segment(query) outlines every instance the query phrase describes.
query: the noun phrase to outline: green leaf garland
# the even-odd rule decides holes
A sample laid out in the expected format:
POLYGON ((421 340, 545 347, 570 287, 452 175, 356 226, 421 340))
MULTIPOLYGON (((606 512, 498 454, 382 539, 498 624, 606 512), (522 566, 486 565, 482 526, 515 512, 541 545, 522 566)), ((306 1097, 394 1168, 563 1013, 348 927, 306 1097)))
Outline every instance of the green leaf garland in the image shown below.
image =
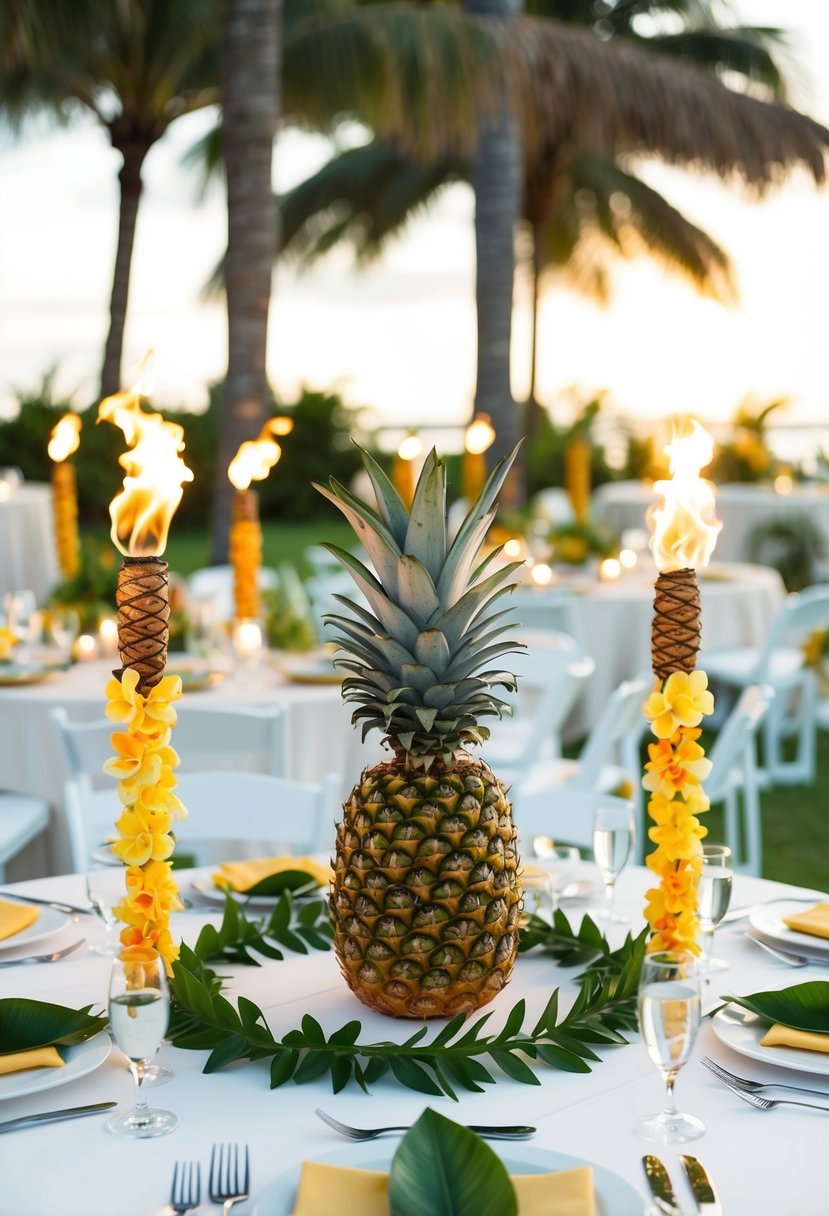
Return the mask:
POLYGON ((202 965, 211 962, 239 963, 259 967, 261 962, 252 955, 251 950, 277 962, 285 958, 280 946, 297 953, 307 954, 309 949, 329 950, 332 935, 325 902, 317 899, 295 908, 290 891, 285 890, 268 917, 247 918, 237 901, 230 895, 226 896, 222 925, 217 929, 212 925, 203 926, 192 952, 202 965))

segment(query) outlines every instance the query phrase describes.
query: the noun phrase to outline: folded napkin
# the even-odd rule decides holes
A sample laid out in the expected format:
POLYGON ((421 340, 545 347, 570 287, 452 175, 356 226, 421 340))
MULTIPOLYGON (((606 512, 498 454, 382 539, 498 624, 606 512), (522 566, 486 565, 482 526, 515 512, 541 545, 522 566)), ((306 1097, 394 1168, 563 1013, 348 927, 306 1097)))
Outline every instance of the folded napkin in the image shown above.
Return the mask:
POLYGON ((812 907, 784 918, 784 923, 790 928, 795 931, 823 938, 829 938, 829 903, 821 902, 812 907))
POLYGON ((214 884, 219 887, 228 887, 240 893, 247 891, 268 877, 286 871, 297 871, 306 872, 321 886, 327 886, 331 877, 330 869, 307 856, 279 856, 275 857, 221 863, 219 871, 212 876, 214 884))
MULTIPOLYGON (((388 1173, 347 1168, 304 1161, 292 1216, 326 1216, 335 1210, 342 1216, 390 1216, 387 1193, 388 1173)), ((592 1168, 581 1167, 576 1169, 547 1174, 519 1175, 510 1177, 517 1195, 519 1216, 594 1216, 595 1208, 592 1168)))
POLYGON ((0 1055, 0 1075, 5 1075, 29 1069, 53 1067, 62 1067, 64 1062, 54 1046, 47 1046, 39 1048, 0 1055))
POLYGON ((779 1024, 773 1024, 760 1042, 760 1046, 767 1047, 785 1046, 810 1051, 829 1053, 829 1033, 823 1033, 799 1030, 779 1024))
POLYGON ((39 915, 39 910, 35 907, 18 903, 14 903, 4 900, 0 900, 0 940, 9 938, 20 932, 36 921, 39 915))

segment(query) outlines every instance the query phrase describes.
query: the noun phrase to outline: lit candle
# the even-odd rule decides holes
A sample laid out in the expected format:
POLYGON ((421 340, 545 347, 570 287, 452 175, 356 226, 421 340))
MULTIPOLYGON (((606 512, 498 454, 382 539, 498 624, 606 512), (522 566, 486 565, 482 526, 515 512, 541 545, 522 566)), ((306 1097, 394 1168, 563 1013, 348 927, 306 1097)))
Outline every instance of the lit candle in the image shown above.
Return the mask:
POLYGON ((263 480, 280 459, 282 449, 273 437, 274 433, 287 434, 293 425, 289 418, 277 418, 265 424, 257 440, 243 442, 228 468, 228 476, 237 491, 232 504, 232 521, 229 542, 230 560, 234 576, 234 615, 236 619, 253 618, 259 616, 259 596, 258 583, 262 554, 262 539, 257 495, 249 488, 252 480, 263 480))
POLYGON ((108 656, 115 655, 118 650, 118 628, 117 623, 112 617, 106 617, 101 619, 98 630, 99 640, 99 648, 102 655, 108 656))
POLYGON ((497 436, 488 415, 484 413, 476 413, 472 421, 466 429, 462 467, 462 496, 467 503, 471 504, 478 500, 486 480, 486 462, 484 454, 491 446, 497 436))
POLYGON ((599 570, 599 576, 602 581, 609 582, 616 581, 620 576, 622 567, 620 561, 614 558, 609 558, 604 560, 600 563, 599 570))
POLYGON ((75 641, 73 648, 74 657, 80 662, 88 661, 96 657, 97 651, 97 645, 96 640, 92 635, 86 634, 81 634, 75 641))
POLYGON ((620 551, 618 559, 619 563, 624 570, 634 570, 638 563, 638 554, 632 549, 624 548, 620 551))
POLYGON ((78 569, 78 539, 76 479, 74 467, 68 459, 78 448, 82 422, 77 414, 69 413, 64 415, 52 430, 47 449, 48 454, 53 463, 52 474, 53 510, 56 545, 59 567, 65 580, 74 579, 78 569))
POLYGON ((409 431, 400 444, 394 464, 392 475, 392 481, 407 509, 411 507, 416 481, 416 462, 422 454, 423 448, 422 442, 415 432, 409 431))
POLYGON ((536 563, 532 568, 530 573, 532 582, 539 587, 549 586, 554 581, 554 573, 551 567, 545 563, 536 563))
POLYGON ((263 640, 262 628, 258 621, 244 620, 238 620, 234 623, 233 634, 233 645, 239 657, 243 659, 251 659, 257 657, 262 650, 263 640))

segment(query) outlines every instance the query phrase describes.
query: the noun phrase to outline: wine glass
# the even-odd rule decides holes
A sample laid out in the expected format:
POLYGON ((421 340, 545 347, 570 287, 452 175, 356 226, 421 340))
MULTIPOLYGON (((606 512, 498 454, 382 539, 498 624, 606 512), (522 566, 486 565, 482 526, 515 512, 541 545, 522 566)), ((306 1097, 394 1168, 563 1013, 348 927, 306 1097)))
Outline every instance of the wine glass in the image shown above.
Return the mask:
POLYGON ((698 1138, 704 1134, 706 1128, 700 1119, 679 1112, 674 1101, 674 1084, 678 1071, 687 1060, 693 1047, 700 1022, 700 976, 696 960, 691 954, 680 952, 663 952, 645 955, 639 985, 638 1006, 639 1026, 648 1054, 661 1073, 666 1087, 666 1101, 664 1110, 657 1114, 644 1117, 636 1122, 635 1130, 646 1139, 663 1144, 677 1144, 698 1138))
POLYGON ((728 962, 713 956, 714 933, 716 925, 721 921, 729 906, 733 881, 732 858, 731 849, 725 845, 712 843, 702 845, 703 866, 699 877, 697 891, 697 912, 702 932, 702 956, 699 968, 704 975, 728 969, 728 962))
POLYGON ((105 1125, 113 1133, 130 1138, 148 1138, 161 1136, 173 1131, 179 1122, 176 1115, 168 1111, 151 1109, 144 1098, 142 1087, 149 1062, 159 1049, 168 1025, 170 1000, 163 962, 155 953, 138 948, 125 948, 114 961, 109 988, 109 1016, 111 1029, 118 1045, 128 1058, 131 1072, 136 1083, 136 1104, 133 1112, 112 1116, 105 1125))
POLYGON ((603 912, 597 914, 597 918, 605 920, 608 925, 613 923, 626 924, 627 918, 614 914, 615 883, 627 862, 632 851, 634 832, 633 807, 631 803, 618 801, 614 804, 599 805, 594 814, 592 840, 594 858, 605 886, 606 906, 603 912))
POLYGON ((80 616, 74 609, 56 607, 49 610, 49 632, 55 644, 59 649, 62 662, 68 663, 71 657, 71 649, 80 632, 80 616))
POLYGON ((525 914, 539 916, 551 924, 554 905, 554 894, 552 878, 549 872, 539 867, 529 867, 522 872, 521 880, 523 899, 523 910, 525 914))
POLYGON ((253 618, 236 618, 232 628, 232 644, 237 662, 236 675, 239 680, 251 686, 258 682, 257 675, 264 649, 264 634, 261 622, 253 618))
POLYGON ((126 895, 124 866, 118 861, 111 864, 94 864, 88 871, 86 877, 86 886, 88 899, 96 915, 102 922, 107 930, 104 941, 91 945, 90 950, 94 953, 109 956, 118 955, 122 948, 116 929, 119 922, 114 910, 124 899, 126 895))
POLYGON ((559 844, 550 837, 537 836, 533 840, 533 849, 535 856, 543 860, 551 878, 553 895, 553 911, 557 908, 561 897, 576 872, 581 859, 580 850, 575 846, 559 844))

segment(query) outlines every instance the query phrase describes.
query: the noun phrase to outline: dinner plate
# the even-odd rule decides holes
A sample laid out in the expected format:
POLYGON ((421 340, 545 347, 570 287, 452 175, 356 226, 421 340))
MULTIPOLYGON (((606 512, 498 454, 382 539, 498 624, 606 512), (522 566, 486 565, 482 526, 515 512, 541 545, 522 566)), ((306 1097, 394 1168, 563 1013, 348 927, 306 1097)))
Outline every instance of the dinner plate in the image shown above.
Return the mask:
POLYGON ((766 1064, 829 1077, 829 1055, 786 1047, 761 1047, 760 1042, 768 1027, 756 1015, 737 1005, 728 1004, 715 1014, 712 1023, 714 1031, 721 1042, 738 1053, 766 1064))
POLYGON ((52 677, 58 668, 10 663, 2 663, 0 667, 0 686, 25 685, 44 681, 52 677))
POLYGON ((323 666, 296 667, 284 670, 284 676, 289 682, 303 684, 338 685, 342 683, 346 673, 342 673, 328 665, 323 666))
MULTIPOLYGON (((593 1169, 597 1203, 596 1216, 641 1216, 644 1201, 631 1185, 610 1170, 583 1159, 537 1148, 528 1148, 494 1143, 490 1146, 496 1151, 509 1171, 514 1174, 551 1172, 589 1166, 593 1169)), ((297 1163, 281 1173, 250 1200, 234 1209, 239 1216, 291 1216, 302 1165, 297 1163)), ((330 1165, 387 1171, 400 1139, 357 1144, 314 1160, 330 1165)))
MULTIPOLYGON (((56 909, 44 905, 39 910, 39 917, 25 929, 7 938, 0 940, 0 951, 14 949, 20 946, 34 944, 62 930, 69 922, 68 917, 56 909)), ((2 899, 11 903, 15 902, 13 898, 3 895, 2 899)), ((32 907, 24 902, 23 906, 32 907)))
MULTIPOLYGON (((202 876, 191 881, 191 887, 202 899, 223 908, 225 903, 225 890, 215 886, 210 878, 202 876)), ((246 896, 244 892, 228 891, 240 904, 251 909, 264 911, 271 910, 275 907, 281 895, 264 896, 246 896)), ((319 887, 299 895, 292 893, 294 901, 311 896, 323 896, 327 888, 319 887)))
POLYGON ((180 678, 183 692, 198 691, 213 687, 222 682, 224 678, 224 674, 207 668, 173 664, 166 669, 165 675, 176 675, 180 678))
POLYGON ((815 935, 798 932, 789 928, 784 922, 785 917, 797 913, 803 913, 809 906, 801 900, 784 903, 777 903, 773 906, 759 906, 752 911, 748 919, 749 926, 771 944, 778 944, 783 948, 795 952, 809 952, 815 955, 829 957, 829 939, 824 939, 815 935))
POLYGON ((101 1031, 81 1043, 69 1047, 59 1046, 58 1050, 65 1062, 62 1068, 35 1069, 0 1077, 0 1101, 25 1096, 60 1086, 87 1075, 102 1065, 108 1057, 112 1049, 112 1041, 107 1031, 101 1031))

